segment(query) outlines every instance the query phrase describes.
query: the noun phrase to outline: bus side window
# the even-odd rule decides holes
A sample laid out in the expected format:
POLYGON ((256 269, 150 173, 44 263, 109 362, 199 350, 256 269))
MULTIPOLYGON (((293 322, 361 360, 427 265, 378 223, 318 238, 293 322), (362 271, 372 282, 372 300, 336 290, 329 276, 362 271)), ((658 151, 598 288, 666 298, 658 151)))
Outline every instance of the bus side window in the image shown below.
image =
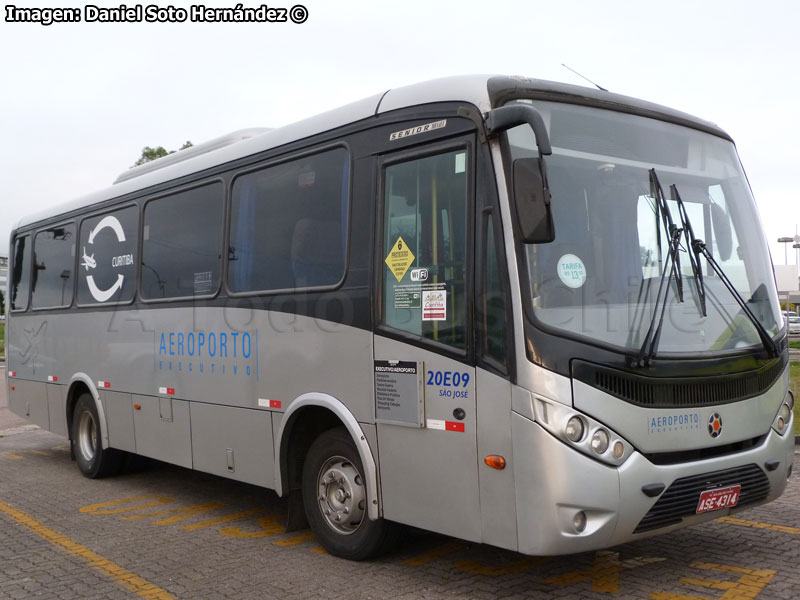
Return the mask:
POLYGON ((464 350, 466 346, 467 292, 467 152, 463 149, 389 165, 384 172, 384 219, 382 284, 383 294, 381 322, 390 327, 464 350))
POLYGON ((75 226, 72 222, 37 232, 35 236, 34 251, 34 267, 31 284, 32 309, 64 307, 71 305, 73 294, 73 276, 75 257, 75 226))
POLYGON ((232 292, 274 291, 336 286, 342 279, 345 271, 349 183, 349 156, 345 148, 336 148, 310 156, 306 156, 238 176, 234 181, 231 207, 228 285, 232 292))
POLYGON ((77 251, 79 257, 77 302, 82 305, 102 303, 128 302, 134 299, 136 288, 136 278, 139 210, 135 205, 84 218, 80 226, 79 243, 77 251))
POLYGON ((14 243, 14 251, 12 259, 12 282, 10 290, 10 306, 12 310, 19 311, 27 310, 28 303, 30 276, 29 277, 30 265, 29 267, 30 259, 30 236, 25 235, 17 238, 14 243))
POLYGON ((219 288, 221 265, 222 229, 224 191, 221 183, 214 183, 153 200, 147 203, 144 208, 141 283, 142 298, 148 299, 171 298, 211 295, 219 288))

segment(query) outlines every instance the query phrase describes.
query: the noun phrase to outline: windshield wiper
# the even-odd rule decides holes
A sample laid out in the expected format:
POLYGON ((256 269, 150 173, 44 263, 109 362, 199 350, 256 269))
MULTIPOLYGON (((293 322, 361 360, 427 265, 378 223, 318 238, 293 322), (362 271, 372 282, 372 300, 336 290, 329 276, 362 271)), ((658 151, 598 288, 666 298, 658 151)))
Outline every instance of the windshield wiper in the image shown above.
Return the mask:
POLYGON ((772 358, 777 358, 780 354, 778 348, 774 341, 758 318, 753 313, 744 299, 726 275, 707 248, 705 243, 700 239, 694 238, 692 241, 692 248, 695 253, 703 255, 751 322, 755 328, 764 347, 772 358))
POLYGON ((691 262, 701 308, 702 316, 707 316, 705 291, 699 259, 702 254, 751 322, 755 328, 764 347, 772 357, 778 357, 780 353, 776 344, 761 322, 753 313, 747 303, 724 272, 702 240, 695 237, 687 212, 675 184, 670 187, 673 200, 677 202, 682 225, 685 233, 688 246, 688 252, 691 262))
POLYGON ((700 312, 703 317, 707 317, 706 297, 702 271, 699 259, 699 253, 694 249, 693 242, 696 239, 686 209, 675 184, 670 185, 671 199, 677 203, 681 224, 685 237, 687 250, 693 274, 700 307, 700 312))
POLYGON ((683 292, 678 253, 682 229, 675 225, 658 179, 655 169, 650 169, 650 175, 651 193, 656 203, 656 216, 657 220, 660 213, 664 227, 667 233, 668 252, 662 272, 654 304, 654 312, 646 335, 633 366, 644 367, 649 366, 656 353, 666 311, 666 306, 669 293, 669 283, 665 286, 668 271, 675 276, 677 294, 679 301, 683 302, 683 292))
POLYGON ((651 194, 655 201, 656 213, 656 219, 661 219, 667 234, 668 252, 661 275, 654 306, 654 312, 646 335, 633 366, 644 367, 649 366, 656 353, 666 311, 666 305, 669 294, 669 284, 665 286, 668 270, 675 277, 677 294, 679 301, 683 302, 683 290, 678 251, 682 229, 677 227, 674 223, 655 169, 650 169, 650 178, 651 194))
POLYGON ((678 245, 671 242, 677 229, 679 238, 680 232, 674 222, 655 169, 654 168, 649 170, 650 178, 651 196, 654 198, 656 210, 656 219, 658 220, 660 215, 667 237, 669 254, 672 255, 673 262, 672 267, 672 274, 675 278, 676 283, 677 295, 680 303, 684 301, 682 276, 680 266, 680 258, 678 254, 678 245))

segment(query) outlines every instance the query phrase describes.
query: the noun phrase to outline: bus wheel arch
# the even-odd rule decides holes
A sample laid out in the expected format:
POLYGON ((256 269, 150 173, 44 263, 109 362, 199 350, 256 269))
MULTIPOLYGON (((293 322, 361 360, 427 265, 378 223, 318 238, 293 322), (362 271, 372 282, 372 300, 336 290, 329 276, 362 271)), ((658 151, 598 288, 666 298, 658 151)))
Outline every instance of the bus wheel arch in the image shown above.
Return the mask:
POLYGON ((102 449, 109 448, 108 435, 108 431, 104 408, 100 400, 99 395, 93 382, 87 375, 80 373, 73 376, 67 393, 66 406, 66 419, 68 436, 72 445, 74 444, 73 433, 73 422, 74 412, 79 398, 84 394, 88 394, 93 398, 98 417, 98 421, 100 432, 100 440, 102 449))
POLYGON ((314 440, 306 455, 302 475, 302 500, 306 517, 319 543, 332 555, 349 560, 362 560, 382 554, 394 547, 399 539, 401 530, 400 526, 383 518, 372 519, 367 516, 367 493, 368 481, 356 442, 346 427, 336 427, 325 431, 314 440))
POLYGON ((302 485, 302 469, 308 451, 315 440, 326 431, 335 428, 343 428, 348 432, 358 452, 366 480, 367 507, 369 519, 375 520, 381 517, 377 487, 377 467, 365 435, 356 419, 343 403, 330 395, 318 393, 303 394, 292 402, 283 416, 275 442, 275 489, 279 496, 286 496, 293 490, 299 490, 302 485))

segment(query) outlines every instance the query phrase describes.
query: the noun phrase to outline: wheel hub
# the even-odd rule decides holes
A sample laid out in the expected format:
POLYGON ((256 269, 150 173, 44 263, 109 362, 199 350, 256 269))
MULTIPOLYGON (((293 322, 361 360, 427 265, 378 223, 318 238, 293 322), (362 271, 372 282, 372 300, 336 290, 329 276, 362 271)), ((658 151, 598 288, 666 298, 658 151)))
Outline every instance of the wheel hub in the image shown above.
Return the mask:
POLYGON ((92 414, 87 411, 82 413, 80 416, 78 431, 78 447, 83 457, 87 462, 91 462, 94 458, 97 446, 97 428, 92 414))
POLYGON ((354 533, 360 525, 364 517, 365 509, 365 491, 362 477, 353 463, 345 458, 336 456, 329 459, 323 464, 318 477, 318 501, 321 513, 329 527, 338 533, 348 535, 354 533))

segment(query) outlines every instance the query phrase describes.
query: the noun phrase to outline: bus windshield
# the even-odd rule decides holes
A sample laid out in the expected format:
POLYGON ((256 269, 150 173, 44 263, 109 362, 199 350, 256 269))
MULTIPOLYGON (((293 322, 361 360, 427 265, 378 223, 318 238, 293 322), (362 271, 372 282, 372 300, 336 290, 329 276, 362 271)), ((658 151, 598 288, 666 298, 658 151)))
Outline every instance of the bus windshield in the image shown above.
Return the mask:
MULTIPOLYGON (((762 345, 757 330, 705 259, 698 257, 703 284, 696 280, 689 254, 692 250, 682 235, 674 273, 669 263, 668 228, 664 222, 664 212, 670 212, 677 227, 682 227, 675 195, 679 195, 696 238, 701 238, 770 337, 777 335, 782 321, 767 248, 757 211, 732 141, 688 127, 639 116, 583 106, 548 102, 531 102, 546 120, 554 153, 546 158, 556 239, 550 243, 525 245, 532 312, 539 325, 622 348, 639 350, 652 323, 662 271, 668 265, 665 315, 657 350, 661 353, 728 351, 762 345), (660 210, 650 172, 655 171, 669 210, 660 210), (703 316, 699 291, 704 291, 707 316, 703 316)), ((511 160, 537 156, 534 135, 527 125, 508 131, 511 160)))

